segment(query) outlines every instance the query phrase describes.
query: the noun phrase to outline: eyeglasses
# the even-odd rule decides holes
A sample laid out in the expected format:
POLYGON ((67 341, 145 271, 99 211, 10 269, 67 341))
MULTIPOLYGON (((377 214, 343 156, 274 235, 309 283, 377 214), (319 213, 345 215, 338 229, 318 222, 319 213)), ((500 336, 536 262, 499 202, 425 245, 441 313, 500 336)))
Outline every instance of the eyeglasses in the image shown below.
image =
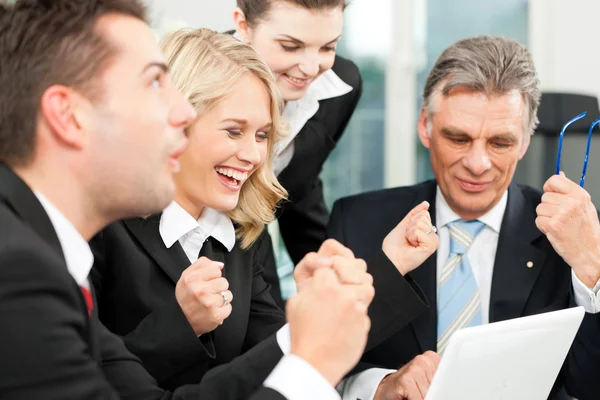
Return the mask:
MULTIPOLYGON (((568 126, 577 121, 583 118, 587 115, 587 112, 583 112, 570 120, 564 125, 560 133, 556 163, 556 172, 557 176, 560 173, 561 157, 563 140, 564 134, 568 126)), ((587 168, 589 156, 592 134, 594 127, 600 123, 600 118, 597 118, 591 125, 588 132, 588 136, 586 150, 583 167, 582 173, 580 181, 580 185, 583 189, 585 183, 585 179, 587 168)))

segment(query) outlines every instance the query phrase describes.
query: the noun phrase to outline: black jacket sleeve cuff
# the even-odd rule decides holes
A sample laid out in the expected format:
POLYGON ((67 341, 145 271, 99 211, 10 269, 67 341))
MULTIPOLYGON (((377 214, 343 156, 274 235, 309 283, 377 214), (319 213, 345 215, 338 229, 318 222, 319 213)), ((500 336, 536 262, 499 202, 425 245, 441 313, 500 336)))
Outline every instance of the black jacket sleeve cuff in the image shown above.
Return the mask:
POLYGON ((371 328, 366 350, 367 351, 384 341, 403 328, 428 309, 429 305, 426 297, 420 287, 411 277, 402 275, 383 251, 379 250, 373 259, 368 262, 368 271, 374 278, 375 297, 369 308, 369 316, 371 320, 371 328))

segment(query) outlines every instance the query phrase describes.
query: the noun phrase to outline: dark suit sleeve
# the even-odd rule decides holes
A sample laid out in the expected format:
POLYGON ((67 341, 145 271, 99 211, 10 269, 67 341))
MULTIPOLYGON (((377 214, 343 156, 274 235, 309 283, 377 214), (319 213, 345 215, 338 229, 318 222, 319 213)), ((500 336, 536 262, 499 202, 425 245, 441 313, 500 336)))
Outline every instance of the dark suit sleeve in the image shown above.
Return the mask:
MULTIPOLYGON (((215 358, 216 353, 211 333, 207 333, 198 338, 181 309, 173 293, 172 297, 147 315, 133 330, 123 337, 126 347, 141 359, 146 369, 162 386, 172 378, 178 375, 181 371, 189 366, 191 359, 195 364, 215 358)), ((102 297, 104 286, 110 282, 110 269, 106 264, 101 233, 90 242, 95 258, 95 263, 91 273, 92 281, 98 298, 102 297)))
MULTIPOLYGON (((328 211, 324 201, 323 186, 319 174, 326 159, 323 159, 318 168, 310 168, 318 173, 306 180, 306 189, 294 198, 290 198, 291 202, 284 204, 278 220, 282 236, 289 254, 295 264, 299 263, 302 258, 309 252, 318 250, 324 239, 328 220, 328 211)), ((340 62, 340 68, 334 65, 333 69, 340 77, 344 81, 354 88, 351 92, 341 98, 333 100, 341 102, 323 121, 328 135, 334 143, 337 143, 343 134, 362 94, 362 78, 356 65, 349 61, 336 57, 336 63, 340 62)))
POLYGON ((170 398, 168 394, 157 388, 155 382, 145 371, 137 359, 121 347, 114 347, 113 357, 109 365, 100 367, 90 356, 87 342, 82 339, 88 328, 88 321, 75 284, 64 266, 57 262, 53 264, 48 259, 57 257, 49 251, 45 254, 27 249, 16 249, 15 251, 3 252, 0 258, 0 316, 2 323, 0 334, 0 397, 8 399, 117 399, 121 397, 116 390, 116 386, 131 394, 131 399, 151 399, 170 398), (104 367, 114 372, 104 375, 104 367), (61 274, 60 267, 65 269, 61 274))
POLYGON ((265 229, 257 241, 253 245, 254 250, 253 255, 253 270, 250 312, 245 341, 243 351, 246 351, 274 333, 285 324, 285 315, 281 308, 275 302, 270 291, 270 287, 265 281, 263 275, 266 265, 274 263, 272 242, 267 230, 265 229))
MULTIPOLYGON (((371 327, 367 344, 366 351, 370 350, 406 326, 427 309, 429 305, 424 294, 416 282, 408 276, 403 277, 382 250, 378 250, 372 259, 367 260, 367 267, 374 280, 375 296, 369 308, 369 316, 371 320, 371 327)), ((351 218, 343 213, 343 202, 337 201, 334 206, 327 231, 327 237, 337 240, 342 244, 347 245, 344 226, 345 218, 351 218)))
POLYGON ((263 388, 258 392, 252 396, 250 400, 285 400, 286 398, 279 393, 272 389, 268 388, 263 388))
MULTIPOLYGON (((596 314, 586 313, 563 366, 560 377, 563 381, 568 393, 572 396, 580 400, 590 400, 597 399, 600 395, 600 382, 598 379, 598 373, 600 369, 600 313, 596 314)), ((577 306, 573 294, 571 293, 570 306, 577 306)))
POLYGON ((204 360, 207 364, 210 359, 215 357, 215 350, 211 333, 207 333, 201 336, 197 337, 173 294, 172 298, 146 316, 134 330, 123 337, 125 343, 128 349, 138 356, 143 362, 145 367, 160 384, 167 382, 172 378, 177 376, 192 364, 196 365, 204 360))
POLYGON ((325 238, 325 232, 329 216, 329 212, 325 204, 322 181, 319 177, 315 177, 312 181, 308 182, 309 187, 302 198, 293 199, 289 202, 283 204, 281 214, 278 219, 280 231, 287 250, 294 264, 298 264, 307 253, 317 251, 325 238))

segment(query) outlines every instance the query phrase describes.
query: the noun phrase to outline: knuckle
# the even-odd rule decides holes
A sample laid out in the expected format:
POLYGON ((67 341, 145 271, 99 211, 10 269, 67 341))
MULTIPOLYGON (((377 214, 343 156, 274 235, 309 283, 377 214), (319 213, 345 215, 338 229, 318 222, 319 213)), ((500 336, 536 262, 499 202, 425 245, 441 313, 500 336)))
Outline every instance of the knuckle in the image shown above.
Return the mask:
POLYGON ((332 248, 336 246, 337 242, 333 239, 329 238, 324 241, 322 245, 322 248, 332 248))

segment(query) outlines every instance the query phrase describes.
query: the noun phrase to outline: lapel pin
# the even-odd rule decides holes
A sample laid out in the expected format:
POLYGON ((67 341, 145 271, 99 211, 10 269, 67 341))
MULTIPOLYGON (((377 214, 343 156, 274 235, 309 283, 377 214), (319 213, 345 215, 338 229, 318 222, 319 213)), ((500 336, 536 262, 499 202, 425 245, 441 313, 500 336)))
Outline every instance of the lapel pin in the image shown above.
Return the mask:
POLYGON ((533 268, 533 263, 532 261, 528 261, 526 265, 528 269, 529 267, 530 269, 533 268))

